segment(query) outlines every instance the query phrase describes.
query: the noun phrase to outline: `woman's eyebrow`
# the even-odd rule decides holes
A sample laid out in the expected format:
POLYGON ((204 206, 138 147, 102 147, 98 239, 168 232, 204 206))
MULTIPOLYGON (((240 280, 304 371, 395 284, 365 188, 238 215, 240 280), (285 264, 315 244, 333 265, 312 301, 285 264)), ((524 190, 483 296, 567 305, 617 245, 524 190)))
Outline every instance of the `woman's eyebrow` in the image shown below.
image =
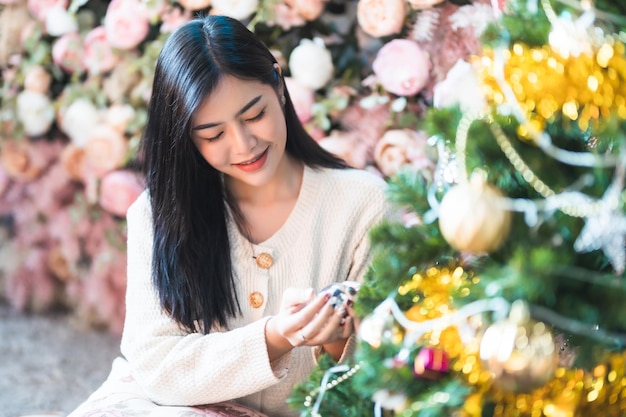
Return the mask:
MULTIPOLYGON (((248 110, 258 102, 262 97, 262 95, 259 95, 252 99, 237 112, 236 116, 240 116, 248 110)), ((217 126, 221 124, 221 122, 215 122, 213 123, 202 124, 194 127, 193 128, 194 131, 210 128, 217 126)))

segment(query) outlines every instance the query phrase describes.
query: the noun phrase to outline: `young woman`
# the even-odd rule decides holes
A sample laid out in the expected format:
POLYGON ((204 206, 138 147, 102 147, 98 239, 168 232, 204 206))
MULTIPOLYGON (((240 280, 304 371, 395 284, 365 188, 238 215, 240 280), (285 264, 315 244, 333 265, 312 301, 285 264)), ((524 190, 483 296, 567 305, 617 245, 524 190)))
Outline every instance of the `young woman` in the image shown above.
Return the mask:
POLYGON ((168 37, 157 63, 142 153, 146 167, 147 189, 128 211, 128 257, 127 316, 120 349, 124 357, 116 359, 109 380, 70 416, 77 417, 113 409, 124 415, 189 413, 189 409, 171 406, 198 406, 219 413, 225 406, 216 404, 231 400, 231 414, 237 415, 235 402, 273 417, 292 416, 286 401, 294 385, 307 377, 322 351, 341 361, 353 351, 354 326, 344 307, 335 305, 321 289, 336 282, 361 280, 369 261, 368 231, 386 215, 385 182, 376 176, 349 167, 317 145, 299 123, 280 68, 267 48, 237 20, 214 15, 187 23, 168 37))

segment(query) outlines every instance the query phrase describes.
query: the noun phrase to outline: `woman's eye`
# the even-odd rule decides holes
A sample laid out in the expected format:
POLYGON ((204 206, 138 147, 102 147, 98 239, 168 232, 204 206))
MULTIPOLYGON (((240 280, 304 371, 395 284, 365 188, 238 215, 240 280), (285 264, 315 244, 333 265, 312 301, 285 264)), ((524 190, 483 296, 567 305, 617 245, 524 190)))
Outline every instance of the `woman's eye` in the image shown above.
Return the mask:
POLYGON ((217 141, 222 136, 223 132, 221 132, 215 136, 208 138, 204 138, 205 141, 212 142, 217 141))
POLYGON ((246 121, 251 122, 257 121, 261 119, 265 114, 265 107, 260 113, 253 117, 252 118, 246 119, 246 121))

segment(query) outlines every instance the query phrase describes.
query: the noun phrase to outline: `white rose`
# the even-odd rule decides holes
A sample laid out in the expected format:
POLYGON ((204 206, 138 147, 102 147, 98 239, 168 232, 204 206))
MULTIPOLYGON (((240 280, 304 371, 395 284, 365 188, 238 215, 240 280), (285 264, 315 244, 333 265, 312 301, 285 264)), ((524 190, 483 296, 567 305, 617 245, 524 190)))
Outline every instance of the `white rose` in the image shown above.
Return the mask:
POLYGON ((316 37, 314 40, 306 39, 302 39, 299 45, 295 47, 291 53, 289 60, 289 67, 292 77, 298 82, 303 85, 317 90, 323 87, 331 80, 334 70, 331 53, 326 48, 322 40, 316 37))
POLYGON ((31 136, 38 136, 46 133, 52 124, 54 117, 54 108, 52 103, 48 96, 42 93, 33 91, 22 91, 17 97, 17 118, 22 124, 26 135, 31 136))
POLYGON ((257 10, 259 4, 259 0, 212 0, 212 14, 221 15, 225 15, 240 20, 246 19, 257 10))
POLYGON ((79 148, 83 148, 87 142, 91 134, 94 127, 100 122, 101 114, 93 103, 86 99, 77 99, 68 106, 63 114, 60 126, 61 130, 69 137, 74 145, 79 148))
POLYGON ((67 9, 59 6, 51 8, 46 14, 45 19, 46 32, 51 36, 58 37, 64 34, 78 31, 78 25, 75 17, 70 14, 67 9))
POLYGON ((471 64, 461 59, 460 58, 448 72, 445 79, 435 85, 433 92, 433 104, 435 108, 439 108, 452 107, 458 104, 463 112, 479 112, 485 109, 487 103, 478 78, 473 69, 471 64))

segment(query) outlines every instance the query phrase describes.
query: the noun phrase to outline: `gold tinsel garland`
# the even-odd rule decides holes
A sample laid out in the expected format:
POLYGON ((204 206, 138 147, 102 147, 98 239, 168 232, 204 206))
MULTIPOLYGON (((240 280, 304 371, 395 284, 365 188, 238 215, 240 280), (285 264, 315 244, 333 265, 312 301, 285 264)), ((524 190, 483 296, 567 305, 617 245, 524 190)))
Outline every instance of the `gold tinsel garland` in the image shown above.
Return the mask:
MULTIPOLYGON (((528 393, 517 393, 504 391, 495 385, 493 375, 482 365, 478 351, 481 322, 473 323, 477 331, 476 337, 470 342, 462 340, 458 326, 451 326, 444 329, 435 329, 423 337, 428 345, 442 349, 448 354, 451 362, 451 371, 474 389, 457 416, 482 417, 483 407, 490 403, 495 404, 493 417, 587 417, 591 416, 620 417, 626 415, 626 352, 608 354, 605 361, 589 371, 573 368, 558 367, 553 378, 543 386, 528 393)), ((453 294, 468 294, 473 284, 480 279, 459 266, 451 268, 430 268, 423 274, 416 274, 407 282, 397 289, 401 296, 416 294, 413 299, 414 305, 405 313, 408 319, 417 322, 432 320, 453 312, 451 304, 453 294)), ((411 409, 413 404, 408 403, 406 408, 411 409)))
POLYGON ((510 50, 486 50, 482 56, 473 57, 473 62, 482 81, 488 102, 496 107, 506 103, 514 105, 519 105, 527 121, 520 125, 519 135, 524 138, 532 138, 536 132, 541 132, 547 123, 559 116, 578 124, 581 130, 586 130, 602 119, 615 115, 621 119, 626 121, 626 49, 624 43, 617 38, 607 37, 595 47, 593 53, 576 56, 564 56, 556 52, 551 46, 531 47, 521 43, 515 43, 510 50), (502 87, 502 81, 513 91, 517 103, 509 103, 502 87), (503 67, 504 80, 497 79, 498 67, 503 67))

